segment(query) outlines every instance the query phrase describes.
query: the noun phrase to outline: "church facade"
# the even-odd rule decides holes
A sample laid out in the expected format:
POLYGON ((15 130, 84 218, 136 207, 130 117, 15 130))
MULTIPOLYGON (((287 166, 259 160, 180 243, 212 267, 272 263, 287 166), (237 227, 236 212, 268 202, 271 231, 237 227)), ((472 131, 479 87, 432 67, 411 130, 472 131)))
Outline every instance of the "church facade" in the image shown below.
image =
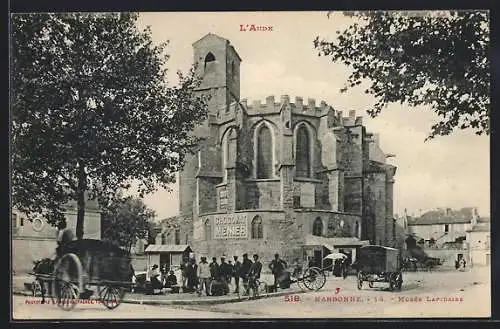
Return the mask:
POLYGON ((197 74, 203 79, 198 91, 209 96, 209 118, 193 132, 203 139, 193 156, 187 156, 187 161, 179 176, 180 214, 192 227, 189 242, 195 254, 216 257, 257 253, 269 261, 276 252, 287 260, 313 258, 318 262, 328 253, 338 251, 349 253, 355 258, 356 249, 366 243, 394 246, 395 232, 393 214, 393 187, 396 168, 386 162, 387 155, 379 148, 379 136, 367 131, 360 116, 350 110, 347 116, 322 101, 318 104, 312 99, 269 96, 263 101, 250 102, 240 96, 240 67, 242 60, 229 41, 214 34, 209 34, 193 44, 197 74))

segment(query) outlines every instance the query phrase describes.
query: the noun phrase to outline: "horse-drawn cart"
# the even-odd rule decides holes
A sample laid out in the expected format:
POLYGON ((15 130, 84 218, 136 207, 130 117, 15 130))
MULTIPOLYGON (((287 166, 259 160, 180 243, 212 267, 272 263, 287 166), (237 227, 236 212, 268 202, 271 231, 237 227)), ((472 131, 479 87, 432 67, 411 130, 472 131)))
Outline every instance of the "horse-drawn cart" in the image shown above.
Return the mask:
POLYGON ((362 290, 363 282, 367 281, 370 288, 373 288, 374 282, 388 282, 391 290, 401 290, 403 281, 401 269, 401 257, 398 249, 375 245, 368 245, 360 248, 357 256, 356 267, 358 271, 357 278, 357 288, 362 290))
POLYGON ((32 274, 39 285, 42 296, 42 303, 44 303, 46 294, 49 293, 53 304, 57 304, 61 309, 70 310, 84 300, 91 300, 102 304, 109 309, 113 309, 119 306, 124 297, 126 290, 132 286, 133 270, 131 264, 130 256, 128 252, 110 243, 91 239, 80 239, 72 242, 63 248, 57 257, 53 260, 47 259, 36 264, 32 274), (93 286, 95 290, 88 289, 93 286), (92 299, 95 294, 97 298, 92 299))

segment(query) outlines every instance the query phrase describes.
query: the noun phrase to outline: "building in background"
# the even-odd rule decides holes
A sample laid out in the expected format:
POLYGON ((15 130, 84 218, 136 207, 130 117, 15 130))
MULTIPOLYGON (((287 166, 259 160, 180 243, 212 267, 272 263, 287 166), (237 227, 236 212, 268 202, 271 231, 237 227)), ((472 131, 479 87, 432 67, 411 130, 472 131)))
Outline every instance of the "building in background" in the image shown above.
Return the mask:
POLYGON ((490 218, 478 218, 477 223, 467 230, 466 235, 467 246, 469 251, 469 258, 472 265, 490 265, 491 259, 491 233, 490 218))
POLYGON ((257 253, 269 261, 276 252, 286 259, 313 257, 319 262, 328 253, 341 250, 355 255, 356 248, 367 243, 395 246, 393 210, 393 187, 396 168, 386 162, 388 155, 381 150, 378 135, 367 131, 361 118, 351 111, 346 115, 323 102, 318 105, 314 99, 295 98, 293 103, 286 94, 278 100, 269 95, 264 102, 256 101, 249 103, 240 96, 240 65, 243 61, 229 41, 214 34, 208 34, 193 44, 197 74, 203 79, 198 91, 210 96, 208 119, 195 130, 194 134, 204 139, 192 157, 188 157, 179 179, 181 217, 193 226, 187 242, 196 253, 207 256, 234 255, 257 253))
MULTIPOLYGON (((25 215, 15 209, 12 209, 12 262, 14 273, 25 273, 31 271, 33 267, 33 261, 39 260, 43 258, 54 258, 57 244, 57 236, 58 232, 57 228, 50 225, 41 217, 37 218, 32 222, 27 220, 25 215)), ((89 239, 101 239, 101 212, 96 201, 88 200, 86 202, 84 225, 84 238, 89 239)), ((77 210, 76 202, 70 202, 66 207, 65 215, 67 222, 67 226, 76 232, 77 210)))

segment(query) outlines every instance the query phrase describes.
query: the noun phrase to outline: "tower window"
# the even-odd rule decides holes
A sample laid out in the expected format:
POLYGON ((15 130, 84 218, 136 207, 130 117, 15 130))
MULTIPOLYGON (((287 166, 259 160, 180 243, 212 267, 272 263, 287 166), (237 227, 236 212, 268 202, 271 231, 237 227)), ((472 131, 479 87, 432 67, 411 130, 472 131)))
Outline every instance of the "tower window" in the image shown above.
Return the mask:
POLYGON ((310 144, 310 138, 309 133, 307 128, 303 124, 299 126, 297 131, 296 142, 296 151, 295 155, 296 159, 296 177, 311 177, 311 167, 310 144))
POLYGON ((257 135, 257 178, 264 179, 271 178, 273 173, 273 147, 271 131, 264 123, 258 130, 257 135))
POLYGON ((449 232, 449 224, 445 224, 444 227, 444 232, 447 233, 449 232))
POLYGON ((210 52, 206 55, 205 60, 205 67, 207 63, 214 62, 216 60, 214 55, 210 52))
POLYGON ((251 224, 252 229, 251 234, 252 239, 262 239, 263 237, 263 225, 261 217, 257 215, 257 216, 254 217, 251 224))
POLYGON ((313 224, 313 235, 316 236, 322 236, 323 230, 323 223, 321 219, 322 218, 318 218, 320 217, 316 218, 313 224))

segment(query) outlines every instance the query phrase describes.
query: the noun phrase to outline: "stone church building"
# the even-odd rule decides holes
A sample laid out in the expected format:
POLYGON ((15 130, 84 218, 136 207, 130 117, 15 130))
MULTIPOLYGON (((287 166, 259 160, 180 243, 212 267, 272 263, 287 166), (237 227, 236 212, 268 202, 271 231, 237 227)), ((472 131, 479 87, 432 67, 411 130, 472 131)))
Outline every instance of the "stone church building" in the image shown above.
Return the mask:
POLYGON ((338 251, 350 253, 355 260, 356 248, 367 243, 394 246, 393 187, 396 168, 385 161, 388 156, 380 149, 378 135, 366 131, 362 118, 350 110, 347 116, 322 101, 318 105, 315 100, 296 97, 293 101, 286 95, 279 97, 269 96, 263 101, 249 102, 240 96, 240 67, 242 60, 229 41, 214 34, 208 34, 193 44, 197 73, 203 79, 198 92, 210 95, 208 119, 194 131, 196 135, 203 138, 194 155, 188 157, 179 179, 181 217, 193 224, 189 243, 197 256, 218 257, 224 254, 228 256, 258 253, 265 262, 271 260, 275 252, 288 260, 314 258, 318 263, 328 253, 338 251))

